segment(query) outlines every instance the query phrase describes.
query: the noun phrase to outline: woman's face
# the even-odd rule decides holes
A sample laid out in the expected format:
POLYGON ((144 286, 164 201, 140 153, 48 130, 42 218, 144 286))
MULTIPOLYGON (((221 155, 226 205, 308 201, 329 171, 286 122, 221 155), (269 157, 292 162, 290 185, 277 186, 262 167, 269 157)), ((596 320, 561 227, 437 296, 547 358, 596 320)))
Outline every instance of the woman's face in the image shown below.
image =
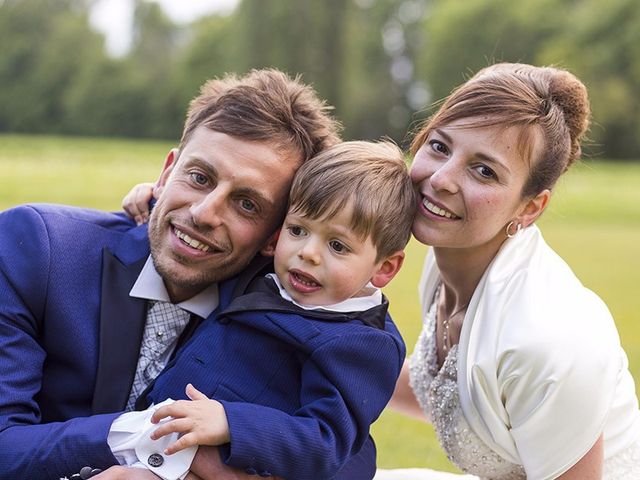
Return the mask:
MULTIPOLYGON (((496 251, 506 238, 505 227, 527 209, 528 200, 521 197, 523 187, 529 175, 530 165, 528 160, 522 158, 518 144, 521 127, 488 126, 470 128, 468 118, 434 129, 417 152, 411 170, 411 176, 419 194, 419 206, 413 225, 413 234, 421 242, 434 247, 451 248, 488 248, 496 251)), ((529 137, 539 144, 539 132, 529 137)), ((532 152, 538 151, 535 144, 532 152)))

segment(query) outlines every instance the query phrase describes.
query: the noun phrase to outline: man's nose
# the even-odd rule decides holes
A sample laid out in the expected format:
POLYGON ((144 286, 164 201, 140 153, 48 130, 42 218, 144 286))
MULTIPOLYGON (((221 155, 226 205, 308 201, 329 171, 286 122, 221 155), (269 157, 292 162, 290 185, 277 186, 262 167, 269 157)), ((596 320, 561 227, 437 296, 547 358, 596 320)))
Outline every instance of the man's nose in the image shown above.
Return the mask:
POLYGON ((229 194, 224 187, 218 186, 208 192, 192 203, 189 210, 196 225, 207 226, 213 228, 220 226, 224 221, 228 204, 228 200, 229 194))

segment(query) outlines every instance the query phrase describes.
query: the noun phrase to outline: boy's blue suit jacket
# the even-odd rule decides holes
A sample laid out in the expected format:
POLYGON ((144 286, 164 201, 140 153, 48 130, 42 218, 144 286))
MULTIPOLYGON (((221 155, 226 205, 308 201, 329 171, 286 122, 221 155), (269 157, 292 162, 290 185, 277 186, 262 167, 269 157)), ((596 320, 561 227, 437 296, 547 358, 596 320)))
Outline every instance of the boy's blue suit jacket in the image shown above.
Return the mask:
MULTIPOLYGON (((274 282, 264 277, 256 280, 249 293, 237 298, 214 318, 206 320, 156 382, 148 397, 149 402, 157 403, 166 398, 185 398, 185 387, 188 382, 210 397, 222 402, 229 425, 231 443, 221 447, 225 462, 238 467, 251 469, 262 475, 301 480, 332 479, 349 457, 358 452, 368 438, 370 425, 378 418, 392 394, 405 356, 404 342, 387 313, 388 301, 365 311, 350 313, 304 310, 281 298, 274 282)), ((221 296, 230 297, 221 289, 221 296)))
MULTIPOLYGON (((128 296, 149 254, 146 226, 138 227, 123 215, 70 207, 47 205, 20 206, 0 213, 0 479, 27 478, 31 480, 50 480, 76 472, 85 465, 104 469, 117 463, 105 441, 111 424, 121 412, 126 402, 135 371, 146 314, 146 301, 128 296)), ((346 480, 371 478, 375 469, 375 447, 369 438, 361 451, 348 462, 337 476, 346 480)), ((221 291, 234 295, 234 282, 240 283, 237 278, 221 283, 221 291)), ((221 296, 221 308, 232 299, 221 296)))

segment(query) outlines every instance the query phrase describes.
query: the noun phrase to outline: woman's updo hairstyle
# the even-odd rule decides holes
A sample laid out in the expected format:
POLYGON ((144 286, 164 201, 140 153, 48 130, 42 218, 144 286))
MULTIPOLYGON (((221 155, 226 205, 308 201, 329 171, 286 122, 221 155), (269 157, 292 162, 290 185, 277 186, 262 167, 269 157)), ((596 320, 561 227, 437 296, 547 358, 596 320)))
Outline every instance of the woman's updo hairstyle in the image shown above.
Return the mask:
POLYGON ((551 189, 559 178, 581 155, 581 142, 589 126, 590 109, 587 91, 583 83, 567 71, 552 67, 537 67, 525 64, 509 63, 500 63, 485 68, 452 92, 434 115, 422 125, 412 143, 411 150, 413 154, 423 145, 432 130, 460 120, 470 120, 464 127, 502 126, 506 127, 517 126, 532 127, 522 129, 518 143, 521 154, 530 161, 531 168, 528 180, 523 188, 523 197, 531 197, 546 189, 551 189), (534 133, 540 131, 543 144, 534 149, 534 133), (539 158, 532 158, 535 150, 539 158))

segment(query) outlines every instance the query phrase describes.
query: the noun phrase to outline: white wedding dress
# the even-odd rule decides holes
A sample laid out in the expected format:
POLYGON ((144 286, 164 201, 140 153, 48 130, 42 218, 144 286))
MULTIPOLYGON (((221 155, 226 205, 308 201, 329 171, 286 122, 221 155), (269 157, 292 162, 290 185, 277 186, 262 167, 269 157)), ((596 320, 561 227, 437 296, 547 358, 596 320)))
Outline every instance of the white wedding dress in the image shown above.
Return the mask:
MULTIPOLYGON (((452 463, 469 474, 455 474, 419 468, 408 469, 378 470, 373 480, 526 480, 526 475, 522 466, 508 462, 490 449, 470 428, 463 414, 459 398, 457 383, 457 365, 458 345, 454 345, 449 352, 441 368, 438 370, 435 330, 436 326, 435 303, 433 303, 426 316, 424 326, 410 360, 410 382, 418 401, 434 428, 441 446, 452 463)), ((603 479, 628 480, 636 479, 637 467, 640 463, 640 443, 636 442, 632 447, 605 461, 603 479)))
MULTIPOLYGON (((453 346, 440 369, 438 369, 435 333, 435 303, 433 303, 427 315, 424 326, 410 360, 410 380, 417 399, 434 427, 441 445, 451 462, 460 468, 488 478, 498 478, 502 480, 515 480, 526 479, 522 467, 507 462, 487 447, 471 430, 463 415, 458 396, 457 381, 457 345, 453 346)), ((374 480, 476 480, 479 476, 454 474, 426 469, 397 469, 393 470, 378 470, 374 480)))

